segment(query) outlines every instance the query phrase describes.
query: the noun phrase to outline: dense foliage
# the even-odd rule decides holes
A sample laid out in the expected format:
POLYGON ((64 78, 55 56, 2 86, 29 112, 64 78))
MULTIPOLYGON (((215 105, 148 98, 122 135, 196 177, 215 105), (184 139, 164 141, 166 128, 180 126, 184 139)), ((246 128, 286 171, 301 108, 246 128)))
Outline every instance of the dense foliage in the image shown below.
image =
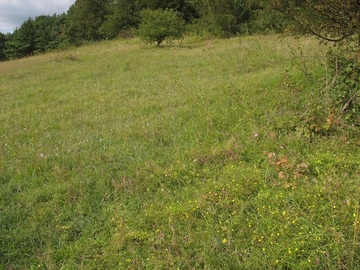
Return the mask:
POLYGON ((230 36, 235 34, 239 32, 244 32, 252 18, 254 10, 258 8, 258 5, 252 3, 252 1, 242 0, 216 0, 212 1, 202 0, 195 0, 194 2, 198 9, 201 16, 200 22, 204 25, 208 26, 207 29, 214 34, 220 36, 230 36))
POLYGON ((164 41, 172 42, 174 40, 181 40, 185 31, 184 23, 179 14, 179 13, 173 10, 166 9, 164 10, 160 9, 154 10, 146 9, 141 13, 141 17, 142 21, 139 27, 138 33, 143 41, 147 44, 151 44, 155 43, 157 47, 164 41))
POLYGON ((292 28, 302 33, 308 33, 319 37, 326 41, 338 42, 343 41, 349 41, 355 39, 360 43, 360 19, 359 15, 360 5, 360 1, 354 0, 330 0, 326 1, 320 0, 291 1, 287 0, 276 0, 273 4, 274 8, 284 14, 289 18, 292 23, 292 28))
POLYGON ((138 34, 145 43, 159 45, 165 40, 181 39, 185 30, 184 24, 188 24, 186 28, 199 34, 208 33, 215 36, 228 37, 240 34, 249 34, 258 32, 291 30, 292 33, 309 34, 319 37, 322 41, 335 43, 337 48, 329 52, 327 64, 329 73, 327 76, 333 78, 334 83, 328 84, 332 99, 326 106, 327 115, 331 115, 334 110, 339 114, 346 113, 355 125, 360 123, 360 101, 357 96, 360 88, 359 75, 359 69, 360 21, 359 16, 360 2, 353 0, 338 1, 308 0, 303 1, 293 0, 272 0, 268 1, 246 0, 129 0, 76 0, 66 13, 52 16, 44 15, 28 19, 12 33, 4 34, 0 33, 0 61, 15 59, 71 46, 79 46, 85 43, 114 38, 121 36, 126 38, 138 34))
POLYGON ((18 28, 12 33, 4 34, 0 34, 0 60, 13 59, 24 57, 60 48, 65 44, 67 40, 65 24, 67 16, 66 14, 56 15, 50 16, 39 16, 34 19, 30 18, 27 20, 18 28))
POLYGON ((208 32, 217 36, 230 36, 242 33, 248 33, 260 30, 274 29, 279 30, 283 25, 269 8, 267 1, 241 0, 218 0, 214 1, 196 0, 137 0, 133 1, 127 0, 77 0, 65 14, 44 15, 28 19, 12 33, 0 34, 0 61, 14 59, 28 56, 70 46, 78 46, 87 42, 116 38, 120 35, 126 37, 133 35, 133 29, 137 29, 141 23, 141 12, 146 9, 153 10, 163 10, 170 9, 178 12, 183 20, 189 25, 195 25, 194 29, 199 32, 208 32))
MULTIPOLYGON (((290 1, 286 0, 277 0, 272 2, 273 8, 282 14, 287 19, 289 28, 294 32, 301 34, 309 34, 318 37, 322 42, 335 44, 334 48, 329 49, 326 65, 328 66, 329 73, 327 75, 324 99, 330 101, 324 103, 323 111, 326 111, 327 122, 332 123, 324 125, 327 130, 334 122, 334 116, 339 117, 345 114, 346 118, 351 121, 352 125, 360 125, 360 101, 359 97, 360 83, 360 54, 359 50, 360 42, 360 1, 354 0, 346 0, 342 1, 334 0, 325 1, 321 0, 290 1)), ((322 130, 318 124, 314 124, 315 130, 322 130)))

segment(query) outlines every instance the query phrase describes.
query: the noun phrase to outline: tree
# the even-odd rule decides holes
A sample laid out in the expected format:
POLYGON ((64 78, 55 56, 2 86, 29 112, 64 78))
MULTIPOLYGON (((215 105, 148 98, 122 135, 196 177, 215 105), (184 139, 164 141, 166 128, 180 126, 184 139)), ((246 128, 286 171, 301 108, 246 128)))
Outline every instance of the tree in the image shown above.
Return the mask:
POLYGON ((155 43, 157 47, 165 40, 170 42, 175 39, 179 40, 182 39, 185 31, 184 22, 180 16, 179 12, 173 10, 167 9, 164 10, 160 9, 154 10, 146 9, 141 12, 141 23, 138 30, 138 33, 143 41, 148 44, 152 44, 155 43))
POLYGON ((119 0, 112 2, 107 5, 107 11, 108 15, 106 16, 106 20, 102 26, 101 30, 105 38, 113 38, 117 36, 120 32, 125 30, 129 30, 138 26, 140 22, 140 7, 138 1, 122 0, 119 0))
POLYGON ((68 24, 67 33, 68 37, 71 44, 80 45, 84 41, 94 41, 102 39, 101 31, 99 31, 101 26, 105 21, 107 13, 106 6, 111 0, 76 0, 76 2, 69 8, 68 13, 67 26, 68 24))
POLYGON ((30 18, 23 23, 20 27, 15 30, 13 34, 7 33, 9 34, 4 35, 0 33, 0 61, 8 59, 15 59, 24 57, 39 53, 41 53, 58 48, 64 43, 65 39, 64 31, 65 27, 66 17, 67 15, 64 13, 60 15, 53 14, 53 16, 45 15, 38 16, 34 19, 30 18))
POLYGON ((166 1, 167 3, 161 8, 166 8, 175 10, 179 12, 184 20, 188 23, 192 22, 194 19, 198 19, 199 17, 199 15, 192 2, 187 0, 174 0, 170 1, 166 1))
POLYGON ((32 18, 27 19, 19 28, 17 28, 11 36, 10 40, 6 42, 5 49, 5 54, 8 59, 14 59, 32 55, 35 49, 35 31, 34 22, 32 18))
POLYGON ((5 50, 6 38, 5 34, 4 34, 0 32, 0 61, 5 61, 7 58, 5 54, 5 50))
POLYGON ((67 25, 66 24, 67 14, 63 13, 59 15, 54 14, 50 33, 50 39, 47 45, 46 46, 46 51, 50 51, 61 47, 65 47, 67 46, 66 41, 67 38, 65 32, 66 34, 66 29, 67 25))
POLYGON ((276 12, 272 7, 268 0, 260 0, 255 2, 253 1, 251 9, 252 14, 251 19, 250 28, 251 32, 258 32, 263 33, 268 31, 283 32, 286 28, 287 24, 287 20, 283 15, 276 12))
MULTIPOLYGON (((280 12, 288 18, 292 30, 302 34, 310 34, 315 36, 326 42, 333 42, 336 46, 329 49, 327 56, 327 62, 332 79, 332 81, 326 92, 332 99, 326 105, 329 111, 333 111, 345 116, 345 119, 351 120, 356 125, 360 125, 360 60, 360 1, 358 0, 298 0, 273 0, 272 4, 274 9, 280 12)), ((329 115, 327 121, 331 119, 329 115)))
POLYGON ((179 12, 181 16, 187 23, 191 22, 194 18, 198 18, 199 17, 196 9, 195 8, 193 1, 189 0, 145 0, 141 1, 142 3, 141 7, 144 9, 147 8, 155 10, 156 9, 172 9, 179 12))
POLYGON ((231 36, 239 33, 248 31, 248 24, 253 17, 253 11, 257 6, 257 1, 249 0, 192 0, 193 5, 196 7, 201 18, 200 23, 205 26, 206 29, 212 33, 218 36, 231 36))
POLYGON ((64 13, 60 15, 55 14, 51 16, 49 15, 42 15, 34 18, 34 28, 35 34, 34 38, 35 44, 35 49, 34 53, 44 53, 44 52, 56 49, 62 44, 65 38, 63 32, 65 24, 66 18, 66 14, 64 13))
POLYGON ((53 18, 49 16, 42 15, 42 16, 35 17, 34 22, 34 28, 35 34, 34 32, 35 49, 34 53, 44 53, 46 50, 47 45, 48 45, 51 40, 50 33, 51 35, 52 24, 53 18))
POLYGON ((356 40, 360 46, 360 1, 356 0, 305 0, 301 1, 297 0, 272 0, 272 4, 275 10, 279 11, 287 17, 292 24, 292 29, 298 32, 315 35, 325 41, 338 43, 339 42, 351 42, 352 40, 356 40))

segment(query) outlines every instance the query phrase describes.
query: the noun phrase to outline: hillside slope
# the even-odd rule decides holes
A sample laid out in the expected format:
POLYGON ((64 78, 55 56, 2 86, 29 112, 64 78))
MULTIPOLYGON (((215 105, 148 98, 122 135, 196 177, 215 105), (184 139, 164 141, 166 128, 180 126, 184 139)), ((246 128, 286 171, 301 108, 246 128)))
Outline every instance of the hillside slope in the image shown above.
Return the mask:
POLYGON ((186 39, 181 47, 143 48, 138 40, 104 42, 63 52, 58 52, 0 64, 0 264, 3 269, 356 269, 360 268, 359 221, 359 144, 356 127, 342 125, 340 119, 329 129, 325 128, 326 119, 316 120, 316 116, 332 114, 324 105, 326 69, 323 63, 324 48, 319 47, 316 41, 306 38, 298 40, 269 35, 217 40, 186 39), (323 121, 322 132, 313 128, 315 121, 323 121))

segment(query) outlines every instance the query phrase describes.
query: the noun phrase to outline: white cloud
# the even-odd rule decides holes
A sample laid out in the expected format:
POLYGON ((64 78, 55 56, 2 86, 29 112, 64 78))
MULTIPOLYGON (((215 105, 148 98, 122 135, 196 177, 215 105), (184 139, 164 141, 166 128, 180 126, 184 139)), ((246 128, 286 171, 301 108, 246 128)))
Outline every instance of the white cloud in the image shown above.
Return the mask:
POLYGON ((20 27, 22 23, 28 19, 29 17, 34 18, 41 15, 47 15, 60 14, 67 11, 71 5, 75 3, 75 0, 0 0, 0 32, 4 33, 13 32, 14 28, 20 27))

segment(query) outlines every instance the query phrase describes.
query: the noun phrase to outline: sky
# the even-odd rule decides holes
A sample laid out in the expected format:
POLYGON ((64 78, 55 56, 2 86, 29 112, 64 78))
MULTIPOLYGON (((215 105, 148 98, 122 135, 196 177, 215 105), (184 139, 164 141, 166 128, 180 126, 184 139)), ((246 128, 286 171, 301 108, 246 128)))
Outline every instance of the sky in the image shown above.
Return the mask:
POLYGON ((75 3, 75 0, 0 0, 0 33, 11 33, 25 21, 30 17, 34 18, 41 15, 47 15, 60 14, 67 11, 71 5, 75 3))

